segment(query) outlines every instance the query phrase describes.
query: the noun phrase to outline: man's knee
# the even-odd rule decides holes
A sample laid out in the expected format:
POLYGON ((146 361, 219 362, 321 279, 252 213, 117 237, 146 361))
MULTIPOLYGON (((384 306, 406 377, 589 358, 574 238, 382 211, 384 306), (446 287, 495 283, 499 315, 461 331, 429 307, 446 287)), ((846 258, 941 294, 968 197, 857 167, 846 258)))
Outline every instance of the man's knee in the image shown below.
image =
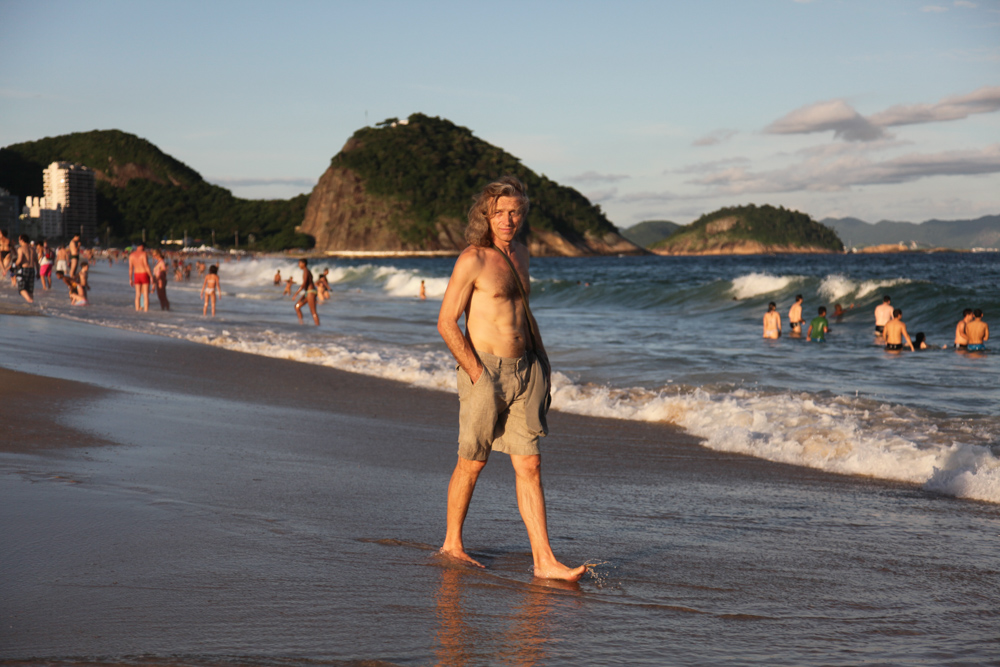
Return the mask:
POLYGON ((487 462, 486 460, 480 461, 468 459, 459 456, 456 469, 468 474, 478 475, 485 466, 487 462))
POLYGON ((519 476, 534 477, 540 477, 541 460, 540 455, 511 455, 512 464, 515 470, 515 474, 519 476))

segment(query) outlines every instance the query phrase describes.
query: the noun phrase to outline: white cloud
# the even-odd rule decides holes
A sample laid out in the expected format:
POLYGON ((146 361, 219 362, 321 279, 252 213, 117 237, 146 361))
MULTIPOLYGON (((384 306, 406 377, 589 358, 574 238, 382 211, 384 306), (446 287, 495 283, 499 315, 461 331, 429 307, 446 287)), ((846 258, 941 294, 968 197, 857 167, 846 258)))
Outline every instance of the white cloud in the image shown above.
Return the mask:
POLYGON ((782 169, 763 172, 752 172, 743 167, 724 169, 689 182, 706 187, 718 194, 768 193, 801 191, 830 192, 846 190, 856 186, 905 183, 936 176, 967 176, 1000 173, 1000 144, 993 144, 981 150, 946 151, 932 154, 914 153, 882 161, 872 161, 864 155, 864 150, 848 151, 830 155, 823 153, 811 156, 799 163, 782 169))
POLYGON ((971 2, 967 0, 955 0, 953 4, 957 7, 960 7, 973 9, 979 6, 975 3, 971 2))
POLYGON ((870 141, 884 137, 885 132, 880 128, 875 126, 840 98, 806 106, 792 112, 768 126, 764 131, 771 134, 805 134, 833 130, 835 137, 841 137, 849 141, 870 141))
POLYGON ((922 8, 921 9, 922 12, 932 13, 936 13, 947 12, 949 8, 940 6, 933 5, 929 5, 922 8))
POLYGON ((574 182, 587 183, 613 183, 630 178, 629 176, 620 174, 602 174, 591 170, 577 175, 568 177, 567 180, 574 182))
POLYGON ((734 136, 737 132, 736 130, 726 129, 718 129, 694 141, 692 145, 695 146, 708 146, 715 145, 726 142, 734 136))
POLYGON ((955 120, 963 119, 973 114, 994 112, 1000 110, 1000 86, 987 86, 966 95, 946 97, 935 104, 897 105, 868 117, 869 121, 876 125, 884 127, 955 120))
POLYGON ((833 130, 834 136, 850 141, 870 142, 890 137, 883 128, 905 125, 949 121, 963 119, 973 114, 990 113, 1000 110, 1000 86, 985 86, 969 94, 947 97, 934 104, 897 105, 867 117, 861 115, 841 98, 817 103, 800 108, 775 121, 763 130, 766 134, 806 134, 833 130))

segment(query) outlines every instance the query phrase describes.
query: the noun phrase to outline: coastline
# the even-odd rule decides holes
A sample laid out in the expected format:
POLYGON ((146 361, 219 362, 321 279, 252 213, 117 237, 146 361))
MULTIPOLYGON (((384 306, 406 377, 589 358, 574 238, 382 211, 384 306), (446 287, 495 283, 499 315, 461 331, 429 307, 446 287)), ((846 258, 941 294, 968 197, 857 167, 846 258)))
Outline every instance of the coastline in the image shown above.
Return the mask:
POLYGON ((8 408, 41 428, 23 438, 51 438, 55 427, 104 445, 0 452, 0 531, 15 538, 0 542, 5 572, 0 609, 4 627, 0 658, 39 664, 133 664, 136 655, 166 665, 309 664, 498 664, 504 655, 531 664, 571 665, 597 659, 655 663, 663 654, 643 636, 674 631, 684 664, 718 664, 738 651, 748 664, 772 664, 776 642, 790 664, 826 664, 812 635, 837 636, 868 661, 892 661, 898 644, 865 641, 871 622, 887 633, 905 632, 913 655, 987 656, 994 645, 979 639, 998 619, 987 603, 995 589, 994 506, 936 497, 905 484, 838 475, 704 448, 699 440, 670 425, 550 412, 551 435, 542 441, 550 534, 556 553, 565 562, 593 562, 595 570, 578 585, 563 586, 532 579, 530 550, 518 512, 510 461, 496 454, 477 487, 466 532, 466 544, 486 570, 457 567, 434 556, 444 530, 445 496, 457 446, 457 398, 451 394, 325 367, 61 319, 0 316, 1 381, 23 401, 8 408), (581 614, 603 631, 579 633, 581 614), (932 554, 954 553, 942 566, 932 554))

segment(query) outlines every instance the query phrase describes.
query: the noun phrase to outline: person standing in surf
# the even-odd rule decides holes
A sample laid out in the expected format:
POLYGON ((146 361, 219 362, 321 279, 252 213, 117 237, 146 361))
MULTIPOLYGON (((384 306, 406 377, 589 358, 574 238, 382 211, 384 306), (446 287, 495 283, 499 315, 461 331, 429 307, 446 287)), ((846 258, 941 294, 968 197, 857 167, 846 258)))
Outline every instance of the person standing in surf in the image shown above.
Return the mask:
POLYGON ((884 327, 884 335, 886 343, 885 349, 891 351, 903 350, 903 341, 905 338, 906 343, 911 351, 916 351, 910 338, 905 324, 902 320, 902 311, 896 308, 893 312, 893 317, 884 327))
MULTIPOLYGON (((152 272, 149 265, 144 242, 140 241, 136 244, 136 249, 129 256, 129 276, 130 284, 135 288, 135 297, 134 304, 135 310, 147 312, 149 308, 149 295, 152 272)), ((74 275, 71 271, 69 274, 72 278, 74 275)))
POLYGON ((989 330, 988 326, 982 319, 984 315, 982 309, 975 309, 973 313, 974 319, 966 325, 966 332, 968 339, 968 344, 967 349, 970 351, 985 351, 985 344, 989 338, 989 330))
POLYGON ((462 530, 479 475, 493 450, 509 454, 515 473, 518 505, 530 540, 536 577, 577 582, 587 570, 585 565, 571 568, 556 560, 549 542, 538 439, 548 431, 543 415, 547 407, 549 372, 543 365, 547 358, 527 303, 529 284, 529 251, 519 237, 529 206, 525 186, 514 177, 506 176, 484 187, 470 210, 465 235, 470 245, 458 257, 441 304, 437 329, 459 365, 458 380, 460 407, 458 460, 448 487, 446 536, 440 553, 465 563, 482 567, 465 549, 462 530), (462 331, 457 321, 465 314, 466 332, 462 331))
MULTIPOLYGON (((303 258, 299 260, 298 266, 303 270, 303 283, 293 296, 294 299, 301 291, 303 295, 296 303, 294 307, 300 324, 304 323, 303 315, 301 311, 302 307, 308 305, 314 321, 315 325, 319 327, 320 323, 316 307, 318 291, 308 266, 307 260, 303 258)), ((291 281, 288 287, 290 290, 291 281)), ((289 281, 293 280, 290 276, 289 281)))
POLYGON ((767 339, 778 339, 781 335, 781 324, 780 315, 776 310, 776 303, 770 302, 768 306, 768 310, 763 317, 763 337, 767 339))
POLYGON ((883 298, 883 303, 875 308, 874 314, 875 318, 875 326, 876 336, 882 336, 883 334, 885 325, 889 323, 894 317, 894 310, 891 304, 891 297, 886 294, 883 298))
POLYGON ((801 335, 801 329, 804 322, 802 314, 803 295, 800 294, 796 296, 795 303, 790 307, 788 315, 791 335, 796 336, 801 335))

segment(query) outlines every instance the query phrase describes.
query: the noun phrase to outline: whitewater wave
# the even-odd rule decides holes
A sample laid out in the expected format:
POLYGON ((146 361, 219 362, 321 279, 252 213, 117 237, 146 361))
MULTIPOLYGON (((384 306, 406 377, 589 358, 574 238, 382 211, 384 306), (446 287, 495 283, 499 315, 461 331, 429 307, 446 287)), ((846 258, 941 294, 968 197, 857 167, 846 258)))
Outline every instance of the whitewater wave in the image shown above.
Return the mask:
POLYGON ((556 374, 552 408, 578 414, 674 424, 703 439, 707 448, 842 474, 859 475, 922 485, 927 490, 948 495, 1000 503, 1000 462, 987 443, 998 439, 991 426, 984 431, 970 426, 964 421, 936 425, 913 410, 862 399, 835 398, 823 399, 807 394, 771 394, 743 389, 722 393, 674 388, 658 392, 641 389, 620 390, 606 387, 577 385, 556 374))
MULTIPOLYGON (((881 403, 872 399, 761 391, 742 388, 718 391, 671 386, 658 391, 576 383, 557 371, 553 376, 553 409, 579 415, 674 424, 703 439, 707 448, 842 474, 859 475, 920 485, 928 491, 1000 504, 1000 461, 989 446, 1000 437, 997 423, 962 419, 933 419, 918 410, 881 403)), ((438 346, 417 349, 373 343, 350 337, 320 342, 297 334, 235 327, 220 330, 155 326, 148 323, 88 320, 92 323, 169 336, 252 354, 304 362, 397 381, 434 390, 455 392, 454 359, 438 346)))
POLYGON ((768 273, 760 273, 756 272, 734 278, 731 282, 731 291, 735 297, 741 300, 784 290, 794 283, 804 280, 804 276, 775 276, 768 273))
POLYGON ((842 300, 849 296, 856 300, 860 300, 874 292, 887 289, 895 286, 914 283, 909 279, 902 278, 882 280, 867 280, 858 282, 840 274, 832 274, 824 277, 818 288, 818 293, 830 301, 842 300))
MULTIPOLYGON (((327 279, 332 287, 336 286, 376 290, 389 297, 412 298, 420 295, 420 282, 424 282, 426 296, 434 300, 443 297, 449 278, 423 274, 416 270, 368 264, 341 266, 330 260, 310 260, 310 268, 315 279, 328 270, 327 279)), ((241 290, 275 288, 272 281, 279 270, 283 281, 292 276, 298 284, 301 279, 301 271, 295 259, 273 257, 225 263, 220 268, 220 276, 225 287, 231 285, 241 290)), ((264 296, 250 297, 245 291, 240 291, 239 296, 243 298, 267 298, 264 296)))

